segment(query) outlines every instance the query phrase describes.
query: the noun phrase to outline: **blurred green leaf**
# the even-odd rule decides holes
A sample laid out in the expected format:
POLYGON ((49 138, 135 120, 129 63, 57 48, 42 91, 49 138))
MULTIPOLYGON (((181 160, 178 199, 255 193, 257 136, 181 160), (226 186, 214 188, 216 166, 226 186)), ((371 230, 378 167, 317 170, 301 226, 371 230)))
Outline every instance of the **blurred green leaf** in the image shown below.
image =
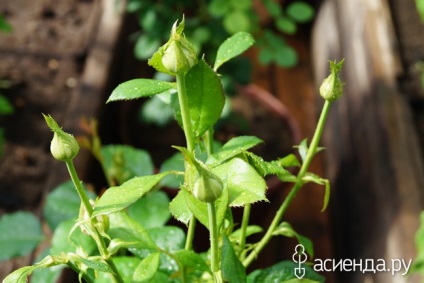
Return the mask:
POLYGON ((14 109, 13 105, 11 104, 7 98, 0 94, 0 115, 8 115, 13 113, 14 109))
POLYGON ((2 31, 8 33, 12 32, 12 26, 8 23, 4 17, 5 16, 0 15, 0 31, 2 31))
POLYGON ((276 17, 275 23, 276 27, 282 32, 289 34, 295 34, 297 30, 297 26, 296 25, 293 21, 285 17, 278 17, 277 19, 276 17))
POLYGON ((313 7, 309 4, 305 2, 301 1, 297 1, 288 5, 286 11, 289 16, 295 21, 300 23, 304 23, 309 21, 313 19, 314 15, 314 11, 313 7))
POLYGON ((138 59, 142 60, 146 60, 150 58, 156 50, 160 47, 161 41, 157 38, 152 38, 146 34, 142 34, 137 40, 135 44, 134 51, 135 57, 138 59))
POLYGON ((421 23, 422 21, 424 24, 424 0, 415 0, 416 7, 421 19, 421 23))
MULTIPOLYGON (((184 159, 181 153, 179 152, 178 152, 174 154, 169 158, 163 162, 160 168, 160 172, 173 171, 171 170, 177 171, 184 172, 185 169, 184 164, 184 159)), ((175 188, 179 188, 182 183, 183 185, 184 181, 184 176, 182 175, 171 174, 166 176, 161 180, 160 185, 166 187, 175 188)))
POLYGON ((230 2, 227 0, 212 0, 209 5, 208 7, 208 11, 212 16, 219 17, 224 16, 222 15, 226 14, 230 7, 230 2))
POLYGON ((155 275, 158 269, 160 260, 160 254, 158 253, 152 253, 145 258, 138 264, 132 277, 132 280, 139 282, 150 282, 150 281, 155 275))
POLYGON ((170 213, 168 209, 170 201, 166 193, 162 191, 156 191, 145 195, 129 207, 128 208, 128 215, 137 221, 146 229, 156 227, 160 227, 164 225, 171 217, 170 213))
POLYGON ((144 150, 125 145, 108 145, 101 148, 101 153, 103 160, 103 165, 105 172, 109 179, 117 181, 118 184, 121 184, 136 176, 142 176, 151 175, 153 172, 154 166, 149 153, 144 150))
MULTIPOLYGON (((80 208, 81 201, 72 181, 70 180, 66 182, 61 184, 55 188, 47 195, 46 202, 43 208, 43 214, 46 221, 51 229, 54 230, 62 222, 71 219, 75 219, 78 217, 80 208)), ((86 190, 86 191, 90 198, 94 200, 96 197, 96 195, 86 190)))
POLYGON ((70 219, 59 224, 55 230, 52 239, 52 246, 50 250, 50 255, 59 255, 63 253, 67 253, 76 252, 77 247, 81 248, 85 253, 90 254, 96 249, 96 244, 92 238, 87 235, 83 233, 79 227, 72 231, 73 228, 75 224, 75 219, 70 219), (70 234, 71 230, 73 234, 70 234))
POLYGON ((34 249, 43 238, 40 222, 32 213, 22 211, 10 214, 4 214, 0 219, 0 260, 5 260, 26 255, 34 249))
POLYGON ((226 14, 224 17, 223 21, 223 25, 226 30, 229 34, 234 34, 238 32, 248 32, 251 28, 251 20, 249 16, 246 12, 239 10, 234 10, 231 12, 226 14))
POLYGON ((165 103, 157 94, 145 102, 142 106, 139 113, 140 120, 147 124, 152 124, 157 126, 162 127, 168 124, 172 120, 173 116, 173 112, 169 104, 165 103))

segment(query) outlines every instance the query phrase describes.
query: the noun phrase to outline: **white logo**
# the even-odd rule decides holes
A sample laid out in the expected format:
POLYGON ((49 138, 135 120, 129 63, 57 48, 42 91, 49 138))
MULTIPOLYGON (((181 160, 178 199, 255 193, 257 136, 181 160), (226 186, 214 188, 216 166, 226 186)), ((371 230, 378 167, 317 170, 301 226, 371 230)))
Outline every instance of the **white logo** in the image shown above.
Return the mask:
POLYGON ((295 276, 299 279, 302 279, 305 275, 305 268, 300 265, 305 262, 306 262, 307 258, 307 254, 305 253, 305 249, 303 245, 299 244, 295 247, 295 252, 292 257, 293 261, 296 263, 298 263, 298 267, 295 268, 294 271, 295 276))

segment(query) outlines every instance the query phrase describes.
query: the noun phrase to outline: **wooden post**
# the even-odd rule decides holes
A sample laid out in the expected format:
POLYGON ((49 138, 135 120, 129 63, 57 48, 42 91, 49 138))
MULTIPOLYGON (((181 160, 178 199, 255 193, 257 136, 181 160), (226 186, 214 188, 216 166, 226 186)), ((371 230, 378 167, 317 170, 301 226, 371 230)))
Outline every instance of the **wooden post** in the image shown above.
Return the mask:
MULTIPOLYGON (((338 259, 362 259, 364 265, 366 259, 385 259, 388 269, 392 259, 402 259, 408 262, 415 257, 415 244, 414 239, 418 224, 418 216, 423 207, 424 171, 421 154, 411 116, 410 110, 397 86, 397 77, 401 71, 398 55, 395 49, 396 39, 394 35, 389 9, 386 0, 361 1, 357 0, 330 0, 323 3, 313 31, 313 43, 315 74, 317 85, 328 75, 328 60, 346 58, 342 79, 346 82, 344 95, 333 105, 325 131, 324 142, 326 157, 326 169, 333 186, 332 202, 336 253, 338 259)), ((392 276, 391 272, 357 272, 340 272, 338 282, 385 282, 417 282, 401 275, 403 271, 392 276)))

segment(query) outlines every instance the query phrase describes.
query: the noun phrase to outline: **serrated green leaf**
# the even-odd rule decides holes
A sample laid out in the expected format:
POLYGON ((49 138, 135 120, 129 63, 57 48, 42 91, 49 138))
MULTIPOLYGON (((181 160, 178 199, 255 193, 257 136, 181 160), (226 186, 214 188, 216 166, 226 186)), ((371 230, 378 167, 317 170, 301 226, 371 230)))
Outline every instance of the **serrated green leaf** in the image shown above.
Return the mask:
MULTIPOLYGON (((75 219, 78 217, 81 203, 81 201, 72 181, 70 180, 66 182, 61 184, 52 190, 48 195, 46 199, 46 203, 43 208, 43 215, 49 226, 53 231, 60 223, 70 219, 75 219)), ((93 192, 87 191, 84 187, 89 197, 94 200, 96 196, 93 192)))
POLYGON ((321 211, 325 211, 325 210, 327 207, 329 202, 331 190, 330 187, 330 183, 328 179, 321 178, 321 177, 315 174, 309 172, 301 179, 305 182, 312 182, 321 185, 325 186, 325 190, 323 206, 321 211))
POLYGON ((303 246, 308 254, 311 258, 314 256, 314 252, 313 245, 312 241, 308 238, 297 233, 293 228, 288 222, 282 222, 275 230, 272 235, 281 235, 287 237, 294 237, 298 240, 299 244, 303 245, 303 246))
POLYGON ((161 81, 150 79, 134 79, 123 83, 119 85, 115 88, 106 103, 114 101, 135 99, 144 97, 148 97, 153 95, 158 94, 176 87, 173 83, 161 81))
POLYGON ((262 158, 254 154, 249 152, 245 152, 244 154, 246 157, 248 161, 256 170, 262 177, 264 177, 268 175, 276 175, 282 180, 292 177, 295 177, 290 172, 286 170, 282 164, 284 160, 280 159, 268 162, 263 160, 262 158))
POLYGON ((15 257, 23 256, 31 252, 43 238, 40 222, 32 213, 26 212, 18 212, 4 215, 0 218, 0 260, 6 260, 15 257))
POLYGON ((165 172, 156 175, 144 176, 140 177, 136 177, 122 184, 121 186, 109 188, 101 197, 97 202, 94 209, 92 216, 93 217, 100 215, 108 214, 119 211, 127 207, 132 204, 153 188, 164 177, 171 172, 165 172))
POLYGON ((146 229, 150 228, 163 226, 170 218, 170 213, 168 209, 170 201, 166 193, 161 191, 157 191, 146 195, 130 206, 128 208, 128 215, 140 223, 146 229))
POLYGON ((220 80, 218 76, 202 58, 198 63, 187 72, 186 77, 186 88, 193 131, 196 136, 200 137, 218 121, 225 103, 225 97, 220 80))
MULTIPOLYGON (((252 283, 257 283, 280 282, 285 282, 294 279, 298 280, 294 273, 295 268, 299 267, 298 264, 291 261, 282 261, 270 267, 263 269, 257 270, 249 274, 247 282, 252 283)), ((306 265, 302 264, 302 268, 305 268, 305 275, 301 280, 309 280, 313 282, 315 281, 321 283, 325 283, 325 278, 317 273, 310 267, 306 265)))
POLYGON ((211 273, 209 266, 206 263, 203 259, 202 256, 190 250, 178 250, 180 251, 176 251, 173 255, 183 266, 193 268, 193 269, 207 272, 211 273))
POLYGON ((288 155, 280 159, 279 160, 280 164, 285 168, 290 167, 296 167, 300 166, 300 163, 296 156, 297 155, 291 154, 288 155))
POLYGON ((267 201, 265 194, 267 188, 266 183, 264 180, 249 163, 239 158, 234 158, 229 161, 213 168, 212 172, 218 176, 227 184, 229 197, 229 205, 233 207, 242 206, 260 201, 267 201))
POLYGON ((132 280, 139 282, 149 282, 155 275, 158 269, 160 260, 160 253, 152 253, 142 260, 138 265, 133 275, 132 280))
POLYGON ((263 142, 262 140, 254 136, 240 136, 233 138, 223 145, 221 149, 215 152, 210 156, 206 162, 207 165, 215 166, 228 160, 234 157, 263 142))
POLYGON ((184 190, 183 189, 178 192, 178 193, 176 197, 171 201, 170 206, 170 211, 174 218, 183 223, 187 225, 189 222, 193 214, 187 205, 184 194, 184 190))
POLYGON ((254 39, 250 33, 244 32, 238 32, 223 42, 218 49, 217 55, 213 69, 216 71, 226 62, 237 56, 241 54, 251 47, 254 43, 254 39))
POLYGON ((288 5, 286 12, 288 15, 296 21, 300 23, 304 23, 310 21, 314 16, 314 11, 313 7, 309 4, 305 2, 301 1, 297 1, 288 5))
POLYGON ((223 242, 221 260, 221 265, 222 275, 224 279, 229 282, 236 283, 246 283, 246 273, 245 268, 237 256, 234 251, 231 243, 224 233, 223 235, 223 242))

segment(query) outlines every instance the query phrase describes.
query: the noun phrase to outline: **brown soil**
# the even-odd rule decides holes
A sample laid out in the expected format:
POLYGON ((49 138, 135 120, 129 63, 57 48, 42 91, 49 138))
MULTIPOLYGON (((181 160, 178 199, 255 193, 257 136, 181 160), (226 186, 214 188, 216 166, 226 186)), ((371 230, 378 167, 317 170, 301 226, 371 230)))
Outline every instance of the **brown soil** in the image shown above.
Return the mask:
POLYGON ((45 185, 51 166, 57 166, 51 159, 48 148, 51 135, 45 125, 41 113, 50 114, 59 119, 65 113, 70 99, 78 82, 87 48, 90 43, 90 37, 95 31, 95 25, 98 14, 95 1, 81 1, 67 0, 56 2, 46 0, 42 1, 19 0, 17 1, 1 1, 0 6, 0 12, 13 27, 13 31, 9 34, 0 33, 0 79, 11 81, 11 87, 1 91, 13 105, 15 109, 14 113, 6 117, 0 117, 0 126, 5 128, 6 141, 4 153, 0 160, 0 213, 16 209, 35 209, 39 204, 42 192, 47 189, 45 185))

